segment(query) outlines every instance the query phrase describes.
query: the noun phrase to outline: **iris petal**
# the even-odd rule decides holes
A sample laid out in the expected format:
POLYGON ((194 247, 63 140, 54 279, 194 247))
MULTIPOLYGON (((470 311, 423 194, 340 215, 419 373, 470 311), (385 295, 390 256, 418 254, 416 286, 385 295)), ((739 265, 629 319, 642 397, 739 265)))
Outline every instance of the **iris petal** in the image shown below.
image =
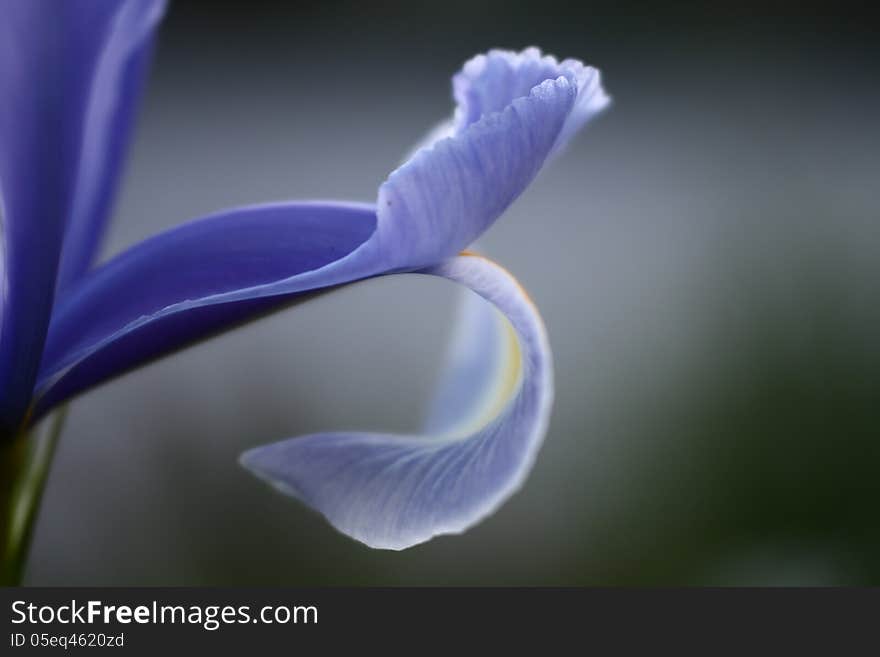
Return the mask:
POLYGON ((425 433, 434 435, 438 434, 461 433, 457 427, 474 424, 476 420, 492 404, 486 399, 497 391, 492 382, 506 378, 505 372, 515 360, 510 356, 513 345, 506 319, 481 297, 467 290, 462 290, 458 300, 457 314, 453 323, 453 332, 444 362, 444 367, 435 386, 433 398, 423 429, 425 433))
POLYGON ((165 8, 165 0, 139 1, 120 4, 109 29, 107 41, 98 62, 90 93, 84 126, 84 140, 86 147, 81 152, 77 173, 76 190, 70 218, 67 223, 58 278, 58 289, 60 293, 81 277, 93 262, 110 212, 114 194, 122 172, 122 164, 141 90, 149 63, 155 29, 165 8))
POLYGON ((559 151, 582 125, 610 102, 602 87, 598 70, 571 59, 560 62, 532 47, 520 53, 498 50, 471 59, 453 79, 453 94, 457 103, 454 120, 442 123, 432 130, 408 161, 394 171, 380 188, 377 205, 380 230, 386 226, 401 241, 395 245, 401 264, 425 266, 460 252, 481 235, 526 188, 550 156, 559 151))
POLYGON ((493 50, 472 58, 453 79, 453 92, 458 105, 455 118, 456 130, 460 131, 486 114, 502 110, 511 99, 527 95, 532 88, 546 80, 564 76, 577 90, 577 98, 554 147, 554 151, 562 147, 586 121, 609 104, 610 100, 602 87, 600 73, 596 68, 586 66, 578 60, 567 59, 560 62, 552 55, 543 55, 539 49, 532 47, 518 53, 504 50, 493 50))
POLYGON ((375 212, 371 205, 305 202, 256 206, 232 210, 184 224, 142 242, 102 265, 60 300, 54 313, 36 391, 37 415, 79 391, 157 357, 287 303, 298 294, 352 281, 388 270, 378 250, 363 248, 375 233, 375 212))
POLYGON ((145 7, 151 0, 127 0, 120 2, 29 0, 3 0, 0 26, 0 216, 2 220, 0 310, 0 433, 14 430, 26 411, 43 346, 52 305, 64 229, 72 207, 77 180, 76 171, 83 152, 87 107, 100 60, 109 42, 127 39, 129 33, 118 34, 116 29, 134 29, 134 20, 118 27, 115 17, 133 6, 145 7))
POLYGON ((568 61, 559 64, 530 50, 518 55, 494 51, 485 57, 486 68, 469 64, 456 80, 456 93, 463 104, 458 115, 480 106, 481 117, 467 124, 440 129, 441 134, 388 177, 378 192, 378 207, 345 203, 288 203, 231 210, 167 231, 121 254, 95 270, 60 299, 54 312, 36 390, 38 415, 68 397, 141 364, 244 321, 283 306, 302 295, 371 276, 425 268, 452 256, 475 240, 526 187, 584 107, 599 108, 603 97, 595 71, 568 61), (486 105, 497 93, 499 105, 486 105), (496 74, 507 65, 510 74, 496 74))
MULTIPOLYGON (((455 426, 444 422, 443 433, 432 436, 404 436, 368 433, 331 433, 310 435, 252 449, 242 455, 241 464, 278 489, 297 498, 323 514, 336 529, 374 548, 402 549, 428 540, 436 535, 462 532, 488 515, 517 490, 529 472, 545 434, 553 396, 552 363, 546 334, 536 309, 512 276, 494 263, 479 256, 463 255, 421 272, 447 278, 471 289, 494 306, 495 316, 476 314, 472 318, 499 331, 490 342, 506 351, 506 358, 496 359, 497 351, 490 350, 489 377, 476 405, 451 398, 449 408, 459 411, 467 407, 467 424, 455 426)), ((477 335, 476 343, 486 344, 484 335, 477 335)), ((473 345, 464 345, 462 355, 467 355, 473 345)), ((456 373, 467 375, 467 368, 456 373)))
POLYGON ((379 190, 377 211, 380 228, 384 228, 399 241, 386 247, 395 252, 401 264, 423 267, 453 255, 469 245, 492 224, 532 181, 553 147, 574 104, 577 91, 567 79, 561 77, 538 84, 527 96, 515 99, 502 111, 485 115, 456 135, 437 141, 429 148, 419 150, 409 161, 393 172, 379 190))

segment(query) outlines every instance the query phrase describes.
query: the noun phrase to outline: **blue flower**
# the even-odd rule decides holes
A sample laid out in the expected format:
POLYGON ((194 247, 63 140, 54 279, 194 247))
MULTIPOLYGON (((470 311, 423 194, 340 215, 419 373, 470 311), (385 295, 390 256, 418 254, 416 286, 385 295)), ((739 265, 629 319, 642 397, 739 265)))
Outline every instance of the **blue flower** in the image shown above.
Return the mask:
POLYGON ((340 531, 373 547, 401 549, 443 534, 463 531, 493 511, 520 486, 531 467, 546 431, 553 395, 552 362, 545 331, 535 306, 510 274, 486 258, 463 250, 473 243, 525 189, 542 167, 607 100, 597 71, 573 60, 558 61, 531 48, 519 53, 495 50, 470 60, 453 80, 456 113, 381 184, 375 204, 318 201, 277 203, 231 209, 181 225, 137 244, 96 268, 94 260, 108 216, 155 29, 165 7, 162 0, 81 1, 5 0, 0 7, 0 193, 2 220, 0 355, 0 435, 19 436, 54 407, 79 393, 145 363, 248 320, 341 285, 386 274, 407 272, 446 278, 476 293, 467 299, 436 404, 423 435, 332 433, 306 436, 251 449, 240 460, 251 472, 320 512, 340 531))

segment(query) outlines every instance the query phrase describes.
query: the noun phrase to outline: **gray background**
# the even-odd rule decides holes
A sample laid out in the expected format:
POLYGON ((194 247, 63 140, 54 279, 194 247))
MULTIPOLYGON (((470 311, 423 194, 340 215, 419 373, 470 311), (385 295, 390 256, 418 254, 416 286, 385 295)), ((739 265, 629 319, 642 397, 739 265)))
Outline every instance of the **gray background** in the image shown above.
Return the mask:
POLYGON ((372 551, 336 533, 320 517, 265 487, 236 465, 237 454, 246 447, 308 432, 344 428, 409 431, 417 428, 441 363, 456 293, 449 284, 420 277, 393 277, 353 286, 195 347, 82 396, 73 404, 40 516, 26 581, 33 584, 812 584, 880 583, 878 400, 880 396, 878 179, 880 144, 877 56, 866 22, 837 4, 837 14, 790 13, 772 3, 691 5, 452 2, 437 3, 174 4, 165 23, 105 256, 180 221, 232 205, 293 198, 374 199, 376 187, 423 132, 451 111, 449 77, 467 57, 491 47, 538 46, 600 67, 616 105, 578 138, 486 235, 481 246, 518 276, 543 312, 556 358, 558 395, 548 438, 528 485, 494 516, 460 537, 444 537, 402 553, 372 551))

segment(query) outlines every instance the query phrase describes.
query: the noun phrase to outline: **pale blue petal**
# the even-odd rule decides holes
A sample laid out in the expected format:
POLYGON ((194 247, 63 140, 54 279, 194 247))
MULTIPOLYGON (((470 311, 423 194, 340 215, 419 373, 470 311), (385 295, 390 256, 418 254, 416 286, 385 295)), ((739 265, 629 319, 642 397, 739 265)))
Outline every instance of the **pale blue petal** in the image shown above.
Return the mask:
POLYGON ((472 58, 453 79, 453 94, 457 103, 453 119, 439 124, 424 138, 409 159, 393 173, 380 188, 377 202, 379 226, 393 226, 401 239, 399 261, 424 266, 458 253, 484 232, 525 189, 549 157, 559 151, 586 121, 607 105, 608 99, 601 85, 599 71, 572 59, 559 62, 551 56, 544 56, 534 47, 519 53, 497 50, 472 58))
POLYGON ((453 325, 453 331, 444 364, 435 388, 434 396, 424 426, 424 431, 429 434, 455 432, 455 427, 475 416, 486 404, 485 396, 492 393, 493 384, 508 361, 507 345, 505 340, 499 340, 499 336, 505 336, 507 320, 489 304, 476 294, 463 290, 460 296, 453 325))
POLYGON ((431 148, 437 142, 450 137, 456 133, 455 122, 453 119, 445 119, 432 127, 406 154, 400 161, 400 165, 404 164, 414 157, 419 150, 431 148))
POLYGON ((543 55, 538 48, 532 47, 519 52, 503 50, 492 50, 485 54, 478 55, 467 62, 453 80, 453 94, 456 100, 455 130, 460 131, 486 114, 501 111, 511 99, 527 95, 533 87, 548 79, 554 79, 562 76, 569 80, 577 90, 577 98, 554 147, 554 152, 563 147, 572 136, 593 116, 608 106, 610 99, 602 87, 600 72, 574 59, 566 59, 560 62, 551 55, 543 55))
POLYGON ((311 435, 252 449, 241 456, 242 464, 281 491, 294 496, 323 514, 335 528, 371 547, 401 550, 441 534, 460 533, 489 515, 521 486, 530 470, 545 434, 553 397, 552 361, 546 334, 536 309, 511 274, 481 256, 464 255, 422 272, 456 281, 490 302, 504 318, 493 345, 509 355, 489 368, 496 376, 480 394, 481 405, 469 408, 461 423, 436 436, 404 436, 385 434, 333 433, 311 435))
POLYGON ((493 223, 533 180, 553 147, 574 104, 577 89, 565 78, 560 77, 535 86, 528 95, 513 100, 500 112, 487 114, 454 136, 434 142, 431 147, 419 150, 408 162, 393 172, 379 190, 377 208, 379 227, 393 226, 398 242, 395 249, 401 262, 427 266, 454 255, 469 245, 493 223))

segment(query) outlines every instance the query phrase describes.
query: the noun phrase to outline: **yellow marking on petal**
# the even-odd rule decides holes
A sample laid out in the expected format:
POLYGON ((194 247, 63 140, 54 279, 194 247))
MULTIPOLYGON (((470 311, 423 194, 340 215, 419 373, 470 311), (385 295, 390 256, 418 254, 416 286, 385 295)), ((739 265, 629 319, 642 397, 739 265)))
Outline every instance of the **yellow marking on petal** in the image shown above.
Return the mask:
POLYGON ((501 332, 499 339, 499 360, 492 385, 480 395, 483 400, 475 414, 467 418, 442 435, 446 437, 454 436, 462 439, 483 428, 500 415, 506 406, 514 396, 521 381, 522 357, 518 337, 510 322, 496 310, 500 323, 498 328, 501 332))
POLYGON ((502 357, 502 361, 495 386, 497 391, 492 402, 482 418, 482 424, 486 424, 499 415, 515 393, 520 380, 522 369, 522 356, 518 337, 510 322, 506 318, 502 318, 504 327, 503 346, 504 353, 502 357))
MULTIPOLYGON (((518 335, 509 320, 495 308, 496 316, 500 321, 499 349, 500 355, 494 382, 490 389, 483 394, 485 401, 482 405, 483 409, 475 418, 465 422, 463 427, 453 432, 459 435, 467 435, 484 427, 499 415, 514 396, 520 383, 523 368, 521 348, 518 335)), ((526 292, 508 271, 483 255, 470 251, 461 251, 461 256, 482 258, 503 271, 515 283, 527 302, 533 305, 526 292)))

